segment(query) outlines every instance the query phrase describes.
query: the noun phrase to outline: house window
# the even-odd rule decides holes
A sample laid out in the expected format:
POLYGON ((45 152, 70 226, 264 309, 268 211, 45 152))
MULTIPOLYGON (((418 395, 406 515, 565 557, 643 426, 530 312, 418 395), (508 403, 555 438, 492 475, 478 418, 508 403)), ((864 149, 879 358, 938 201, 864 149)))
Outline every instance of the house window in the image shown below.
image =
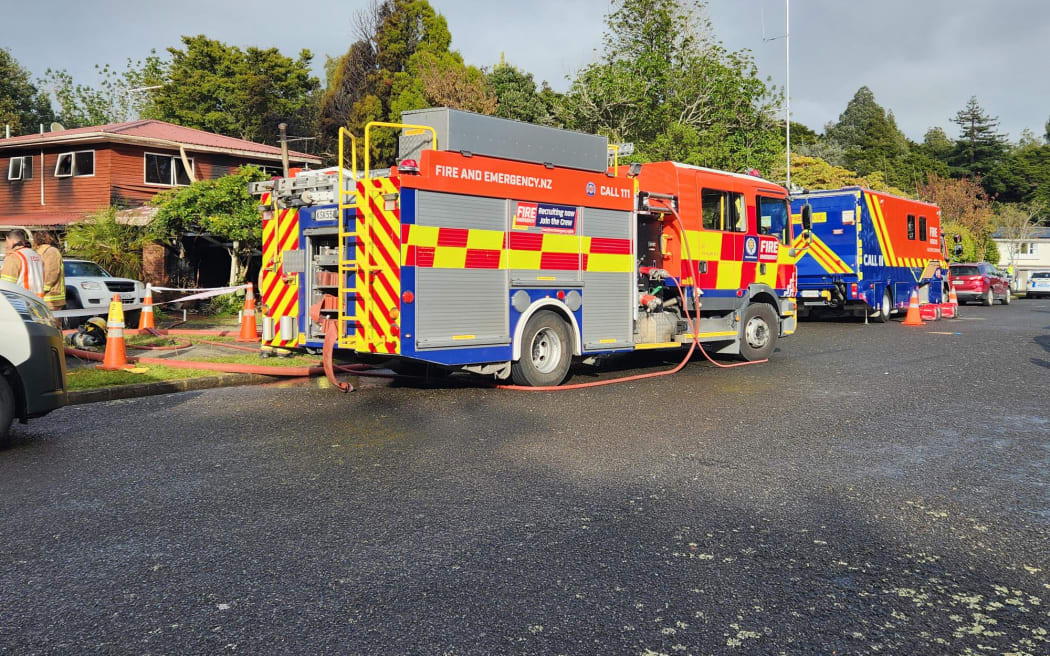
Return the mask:
POLYGON ((919 216, 919 240, 924 242, 928 240, 929 237, 927 227, 927 218, 924 216, 919 216))
POLYGON ((907 215, 907 240, 916 240, 916 217, 913 215, 907 215))
POLYGON ((13 157, 10 159, 8 173, 8 180, 12 181, 19 180, 23 181, 32 179, 33 175, 33 158, 30 156, 24 156, 20 157, 13 157))
POLYGON ((1035 250, 1033 242, 1022 242, 1019 244, 1018 253, 1020 255, 1035 255, 1035 250))
MULTIPOLYGON (((167 154, 145 153, 145 182, 149 184, 171 186, 185 186, 190 184, 190 177, 186 172, 180 156, 167 154)), ((193 158, 188 158, 191 171, 195 166, 193 158)))
POLYGON ((747 215, 743 194, 710 189, 703 189, 701 193, 703 224, 703 229, 736 232, 747 232, 747 215))
POLYGON ((59 154, 54 173, 55 177, 81 177, 94 175, 95 153, 92 149, 85 151, 80 151, 63 153, 59 154))

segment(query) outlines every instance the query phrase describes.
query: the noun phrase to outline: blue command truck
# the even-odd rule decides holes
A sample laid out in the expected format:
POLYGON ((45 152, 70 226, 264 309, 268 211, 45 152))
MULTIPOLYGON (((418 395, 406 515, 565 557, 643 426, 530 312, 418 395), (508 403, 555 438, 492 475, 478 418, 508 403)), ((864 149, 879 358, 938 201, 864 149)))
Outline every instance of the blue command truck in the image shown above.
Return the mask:
POLYGON ((811 216, 811 230, 795 239, 794 245, 798 260, 797 298, 800 317, 839 315, 869 316, 875 322, 885 322, 893 314, 908 307, 912 292, 916 292, 920 306, 947 302, 947 259, 945 255, 939 208, 935 205, 858 187, 810 192, 792 198, 793 222, 800 225, 803 208, 808 205, 811 216))

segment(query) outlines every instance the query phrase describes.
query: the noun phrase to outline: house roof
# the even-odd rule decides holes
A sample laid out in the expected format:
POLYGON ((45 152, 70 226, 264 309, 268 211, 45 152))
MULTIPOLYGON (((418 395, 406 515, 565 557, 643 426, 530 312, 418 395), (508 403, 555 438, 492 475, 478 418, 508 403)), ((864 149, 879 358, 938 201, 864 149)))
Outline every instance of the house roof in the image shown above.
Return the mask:
MULTIPOLYGON (((62 130, 37 134, 21 135, 0 140, 0 150, 33 146, 65 144, 108 142, 119 142, 175 148, 184 146, 191 150, 236 155, 268 160, 281 161, 281 148, 217 134, 153 119, 141 120, 62 130)), ((316 156, 290 150, 289 155, 293 161, 319 165, 322 159, 316 156)))
POLYGON ((0 230, 22 227, 35 226, 55 226, 71 224, 84 218, 87 212, 36 212, 10 216, 0 217, 0 230))
MULTIPOLYGON (((1050 239, 1050 227, 1033 227, 1025 239, 1025 240, 1044 239, 1050 239)), ((995 232, 991 235, 993 239, 997 239, 1009 241, 1012 240, 1016 241, 1016 238, 1009 238, 1005 236, 1003 232, 1000 230, 995 232)))

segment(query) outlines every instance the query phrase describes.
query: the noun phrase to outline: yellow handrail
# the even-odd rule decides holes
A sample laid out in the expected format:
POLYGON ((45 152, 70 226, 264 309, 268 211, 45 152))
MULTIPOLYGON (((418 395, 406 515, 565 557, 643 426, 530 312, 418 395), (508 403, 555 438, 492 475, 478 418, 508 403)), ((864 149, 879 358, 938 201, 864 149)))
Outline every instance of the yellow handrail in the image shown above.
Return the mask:
MULTIPOLYGON (((337 200, 341 205, 344 194, 353 192, 347 192, 344 182, 344 135, 350 138, 351 142, 351 154, 352 166, 351 171, 354 179, 355 191, 356 189, 357 165, 356 153, 357 145, 356 137, 348 130, 344 127, 340 127, 338 135, 338 164, 339 168, 338 179, 340 193, 337 200)), ((340 216, 340 225, 343 219, 340 216)))
POLYGON ((614 171, 613 175, 615 176, 618 175, 618 159, 619 153, 621 146, 617 144, 610 144, 609 144, 606 149, 613 152, 614 163, 613 167, 614 171))
POLYGON ((385 127, 397 129, 410 129, 428 131, 432 134, 432 149, 437 151, 437 137, 436 130, 432 127, 423 125, 405 124, 373 121, 368 123, 365 128, 364 135, 364 155, 365 159, 364 174, 365 179, 368 179, 370 174, 370 130, 374 127, 385 127))

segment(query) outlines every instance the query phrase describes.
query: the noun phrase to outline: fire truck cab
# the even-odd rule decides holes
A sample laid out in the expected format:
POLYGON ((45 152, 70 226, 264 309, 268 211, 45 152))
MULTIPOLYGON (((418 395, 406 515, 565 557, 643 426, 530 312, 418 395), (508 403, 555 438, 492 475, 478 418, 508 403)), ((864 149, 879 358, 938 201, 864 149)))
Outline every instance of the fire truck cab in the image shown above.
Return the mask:
POLYGON ((414 362, 470 371, 531 386, 559 385, 567 378, 571 362, 646 349, 682 349, 696 340, 712 351, 758 361, 773 353, 778 338, 795 332, 795 266, 786 189, 758 178, 666 162, 609 167, 606 138, 441 108, 404 113, 402 124, 371 123, 364 133, 364 171, 356 171, 357 139, 343 130, 338 168, 255 184, 252 190, 263 198, 264 254, 262 288, 265 345, 319 347, 326 336, 364 361, 414 362), (399 137, 398 166, 372 171, 369 154, 374 130, 397 130, 399 137))

